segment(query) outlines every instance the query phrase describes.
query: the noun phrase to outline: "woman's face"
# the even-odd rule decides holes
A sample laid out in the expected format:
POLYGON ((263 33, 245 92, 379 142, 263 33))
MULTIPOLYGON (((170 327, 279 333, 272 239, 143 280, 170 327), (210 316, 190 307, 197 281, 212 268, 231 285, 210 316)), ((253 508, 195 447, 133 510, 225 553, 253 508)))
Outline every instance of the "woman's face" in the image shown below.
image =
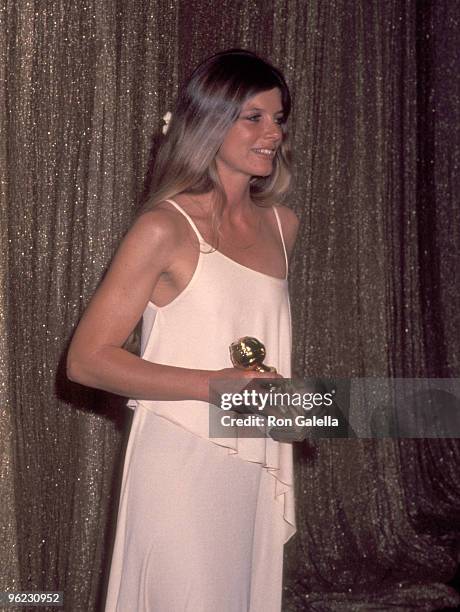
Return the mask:
POLYGON ((244 175, 249 178, 253 176, 269 176, 273 169, 273 161, 277 149, 282 141, 282 133, 281 124, 284 119, 281 98, 281 91, 277 88, 256 94, 245 103, 238 118, 228 131, 216 157, 217 168, 227 176, 244 175))

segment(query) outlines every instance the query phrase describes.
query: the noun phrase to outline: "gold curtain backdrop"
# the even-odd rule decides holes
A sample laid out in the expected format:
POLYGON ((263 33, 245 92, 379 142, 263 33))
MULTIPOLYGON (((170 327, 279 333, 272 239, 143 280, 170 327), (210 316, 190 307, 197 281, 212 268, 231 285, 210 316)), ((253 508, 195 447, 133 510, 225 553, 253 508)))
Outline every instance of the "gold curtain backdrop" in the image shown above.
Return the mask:
MULTIPOLYGON (((249 48, 269 58, 284 71, 293 94, 294 112, 289 124, 297 182, 289 202, 302 221, 291 270, 294 329, 294 363, 299 374, 332 376, 460 377, 459 144, 459 45, 460 4, 448 1, 368 0, 223 0, 218 6, 202 0, 17 0, 0 2, 0 172, 1 179, 0 350, 0 439, 1 535, 0 590, 62 590, 65 612, 101 611, 112 545, 123 456, 131 416, 122 399, 70 383, 65 376, 65 356, 70 337, 148 187, 151 154, 161 136, 162 116, 172 105, 179 87, 196 63, 216 51, 235 46, 249 48)), ((299 533, 286 549, 284 611, 437 610, 460 605, 453 581, 457 566, 460 519, 459 445, 456 439, 398 440, 320 440, 295 448, 299 533)))

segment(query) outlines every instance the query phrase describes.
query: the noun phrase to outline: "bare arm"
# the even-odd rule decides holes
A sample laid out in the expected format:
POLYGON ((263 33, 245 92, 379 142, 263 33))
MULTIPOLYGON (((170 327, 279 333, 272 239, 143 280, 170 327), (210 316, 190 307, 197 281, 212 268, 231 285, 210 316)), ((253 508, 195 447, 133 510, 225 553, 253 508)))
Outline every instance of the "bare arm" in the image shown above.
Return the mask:
POLYGON ((245 373, 231 368, 219 371, 210 371, 181 368, 152 363, 127 352, 122 346, 142 315, 161 274, 167 271, 174 257, 176 245, 184 237, 170 212, 158 209, 147 213, 138 218, 121 243, 108 271, 87 308, 76 330, 69 349, 67 361, 67 374, 70 379, 85 385, 136 399, 157 400, 177 400, 192 399, 208 401, 209 393, 209 380, 213 377, 256 378, 257 374, 245 373))
POLYGON ((189 399, 207 399, 209 372, 159 365, 142 359, 124 350, 122 346, 142 315, 160 275, 168 269, 179 235, 177 226, 168 212, 157 210, 146 213, 138 218, 123 240, 108 271, 85 312, 76 330, 69 349, 67 361, 67 372, 70 379, 88 386, 139 399, 170 399, 174 400, 189 399))

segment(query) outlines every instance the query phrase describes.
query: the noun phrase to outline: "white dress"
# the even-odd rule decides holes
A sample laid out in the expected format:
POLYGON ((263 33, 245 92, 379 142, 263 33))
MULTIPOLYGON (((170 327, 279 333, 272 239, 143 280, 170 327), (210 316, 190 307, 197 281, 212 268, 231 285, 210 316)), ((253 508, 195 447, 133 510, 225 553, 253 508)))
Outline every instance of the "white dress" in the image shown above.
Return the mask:
MULTIPOLYGON (((156 401, 130 400, 129 404, 135 411, 126 453, 115 541, 105 608, 105 612, 277 612, 281 610, 283 545, 295 532, 292 445, 267 438, 239 438, 236 429, 233 437, 213 438, 209 435, 210 410, 222 414, 218 408, 199 401, 156 401)), ((187 287, 168 305, 160 308, 149 302, 143 317, 141 357, 152 362, 189 368, 216 370, 231 366, 228 346, 242 336, 258 337, 266 347, 266 362, 286 377, 290 377, 291 325, 287 281, 252 270, 215 251, 204 241, 193 221, 178 204, 170 200, 171 204, 187 218, 200 243, 200 253, 196 269, 187 287)), ((286 251, 277 210, 273 208, 279 228, 287 265, 286 251)))

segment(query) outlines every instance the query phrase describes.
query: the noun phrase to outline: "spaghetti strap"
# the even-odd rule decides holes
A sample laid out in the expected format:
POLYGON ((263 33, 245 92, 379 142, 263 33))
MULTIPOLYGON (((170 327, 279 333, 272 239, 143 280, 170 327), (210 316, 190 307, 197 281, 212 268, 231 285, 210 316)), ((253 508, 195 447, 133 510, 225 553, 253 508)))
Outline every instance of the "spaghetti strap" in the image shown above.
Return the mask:
POLYGON ((165 201, 171 203, 187 220, 192 228, 198 239, 201 244, 207 244, 203 238, 196 225, 188 213, 178 204, 174 200, 170 199, 166 199, 165 201))
POLYGON ((286 247, 284 237, 280 220, 278 212, 276 206, 272 206, 277 222, 283 247, 284 254, 285 258, 286 272, 286 277, 287 279, 289 265, 286 247))

